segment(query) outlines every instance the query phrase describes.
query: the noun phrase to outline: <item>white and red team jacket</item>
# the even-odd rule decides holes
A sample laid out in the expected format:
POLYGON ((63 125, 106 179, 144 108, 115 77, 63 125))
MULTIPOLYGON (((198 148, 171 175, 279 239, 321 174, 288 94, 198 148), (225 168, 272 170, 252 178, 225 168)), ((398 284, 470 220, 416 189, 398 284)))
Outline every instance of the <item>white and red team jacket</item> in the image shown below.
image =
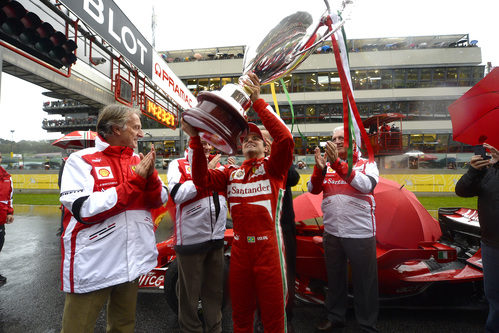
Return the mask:
POLYGON ((371 162, 358 156, 359 152, 355 152, 353 161, 354 165, 350 177, 347 177, 348 171, 348 163, 339 159, 334 163, 327 163, 325 168, 326 172, 315 167, 308 185, 308 191, 314 194, 318 194, 323 192, 323 200, 322 205, 324 229, 328 233, 335 236, 345 238, 367 238, 375 236, 376 229, 375 222, 375 203, 373 192, 379 178, 379 172, 375 162, 371 162))
POLYGON ((168 199, 168 192, 155 170, 151 176, 145 179, 135 174, 134 169, 141 159, 128 147, 112 146, 97 136, 95 147, 72 153, 66 162, 62 177, 60 200, 68 213, 63 223, 64 231, 61 236, 62 254, 61 271, 62 291, 73 293, 86 293, 133 280, 154 268, 157 263, 157 251, 150 209, 160 207, 168 199))
POLYGON ((227 209, 227 205, 225 195, 225 191, 214 193, 205 189, 196 187, 192 180, 191 167, 187 158, 181 158, 170 162, 167 175, 169 192, 171 199, 175 204, 175 221, 174 238, 175 250, 180 253, 196 253, 211 249, 214 241, 220 242, 219 246, 223 246, 223 241, 226 227, 227 209))
POLYGON ((7 172, 4 168, 0 166, 0 225, 5 224, 7 219, 7 215, 13 214, 13 203, 12 199, 13 193, 13 183, 11 175, 7 173, 7 172))

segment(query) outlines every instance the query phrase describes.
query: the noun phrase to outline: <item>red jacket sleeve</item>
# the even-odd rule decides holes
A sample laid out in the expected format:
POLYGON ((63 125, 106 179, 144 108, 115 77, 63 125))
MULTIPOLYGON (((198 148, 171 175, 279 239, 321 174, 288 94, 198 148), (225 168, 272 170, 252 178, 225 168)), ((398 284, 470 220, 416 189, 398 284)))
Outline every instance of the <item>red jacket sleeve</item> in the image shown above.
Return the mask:
POLYGON ((272 175, 277 178, 285 177, 292 163, 294 146, 294 142, 291 132, 283 122, 271 108, 263 99, 259 99, 253 103, 253 108, 260 118, 265 128, 266 128, 273 139, 268 165, 268 172, 272 175))
POLYGON ((227 177, 224 171, 217 169, 208 169, 207 162, 199 136, 191 137, 190 143, 190 147, 193 153, 191 166, 192 170, 192 177, 194 184, 198 187, 216 191, 226 191, 227 187, 227 177))
POLYGON ((339 157, 334 163, 331 163, 331 166, 343 180, 350 184, 354 178, 356 173, 355 170, 352 170, 350 175, 348 178, 348 164, 346 161, 342 161, 339 157))
POLYGON ((159 177, 157 169, 155 169, 152 175, 147 178, 147 183, 145 188, 144 199, 144 203, 146 207, 151 208, 157 208, 163 205, 163 197, 166 197, 166 192, 164 196, 162 191, 167 191, 159 177))
MULTIPOLYGON (((320 169, 316 166, 314 166, 314 169, 309 182, 308 187, 308 191, 313 194, 319 194, 322 192, 323 188, 323 183, 325 176, 324 171, 320 169)), ((327 165, 324 167, 327 168, 327 165)))

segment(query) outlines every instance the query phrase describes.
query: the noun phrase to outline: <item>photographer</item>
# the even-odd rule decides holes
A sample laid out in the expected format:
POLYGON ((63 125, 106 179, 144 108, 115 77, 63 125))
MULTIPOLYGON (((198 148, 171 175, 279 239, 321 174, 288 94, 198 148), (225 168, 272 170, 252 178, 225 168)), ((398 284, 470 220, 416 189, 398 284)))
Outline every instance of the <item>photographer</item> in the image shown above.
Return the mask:
POLYGON ((499 200, 499 151, 494 147, 484 142, 483 147, 487 148, 491 153, 492 159, 483 153, 472 156, 469 169, 460 179, 456 184, 455 191, 458 196, 465 197, 469 197, 478 196, 478 212, 481 234, 481 243, 484 287, 484 292, 489 304, 489 312, 485 328, 485 332, 499 332, 499 286, 497 282, 499 278, 499 208, 497 204, 499 200))

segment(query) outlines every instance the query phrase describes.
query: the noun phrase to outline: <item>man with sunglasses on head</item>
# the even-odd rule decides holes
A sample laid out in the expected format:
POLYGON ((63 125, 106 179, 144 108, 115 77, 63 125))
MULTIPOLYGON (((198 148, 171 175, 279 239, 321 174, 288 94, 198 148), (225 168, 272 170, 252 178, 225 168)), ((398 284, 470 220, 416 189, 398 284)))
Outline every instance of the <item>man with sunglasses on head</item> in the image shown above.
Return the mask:
POLYGON ((292 162, 294 142, 290 131, 264 100, 259 98, 260 86, 258 77, 251 72, 244 85, 252 91, 250 96, 253 103, 253 107, 274 140, 270 156, 265 157, 265 142, 259 128, 255 124, 249 123, 249 133, 242 138, 242 149, 245 159, 241 166, 229 166, 209 171, 197 130, 183 121, 184 132, 191 136, 190 146, 193 150, 192 174, 194 183, 198 186, 218 191, 226 190, 229 207, 234 226, 234 240, 232 244, 229 279, 233 313, 234 332, 252 332, 255 311, 258 303, 265 332, 284 332, 286 328, 285 308, 286 298, 286 273, 283 252, 283 243, 279 220, 287 172, 292 162))

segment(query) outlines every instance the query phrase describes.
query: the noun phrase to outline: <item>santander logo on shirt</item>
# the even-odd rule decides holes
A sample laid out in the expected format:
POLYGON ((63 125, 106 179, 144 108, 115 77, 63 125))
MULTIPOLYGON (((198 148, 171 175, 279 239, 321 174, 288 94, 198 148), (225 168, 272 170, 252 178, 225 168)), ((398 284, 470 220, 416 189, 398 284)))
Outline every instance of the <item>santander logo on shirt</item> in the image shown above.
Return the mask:
POLYGON ((233 183, 229 185, 227 193, 229 197, 248 197, 260 195, 271 194, 272 192, 270 182, 267 178, 267 180, 263 180, 255 182, 245 184, 239 183, 233 183))

